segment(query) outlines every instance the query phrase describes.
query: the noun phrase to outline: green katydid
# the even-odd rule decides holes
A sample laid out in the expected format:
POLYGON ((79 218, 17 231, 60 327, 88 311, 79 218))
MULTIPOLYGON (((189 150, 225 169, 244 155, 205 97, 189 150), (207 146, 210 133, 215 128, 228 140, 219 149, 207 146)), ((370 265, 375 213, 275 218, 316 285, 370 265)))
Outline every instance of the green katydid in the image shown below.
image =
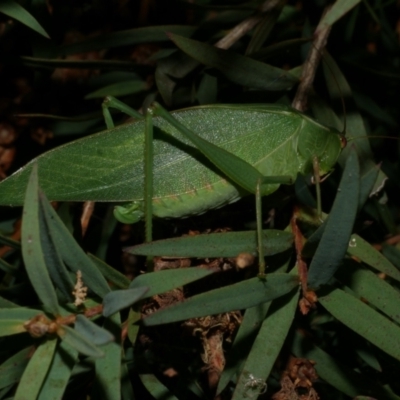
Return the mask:
MULTIPOLYGON (((267 106, 269 119, 277 118, 277 124, 284 123, 291 119, 294 125, 286 128, 294 133, 294 137, 290 141, 290 150, 280 162, 283 167, 274 170, 283 174, 273 174, 267 158, 261 156, 261 160, 255 163, 256 168, 236 156, 196 135, 160 106, 156 104, 148 112, 146 118, 145 139, 145 175, 144 204, 135 202, 126 208, 122 207, 116 209, 116 217, 121 220, 131 219, 126 222, 136 222, 142 210, 146 209, 146 240, 151 241, 152 218, 154 206, 156 206, 155 213, 165 213, 166 217, 172 216, 179 217, 187 215, 181 213, 195 214, 203 211, 201 207, 215 208, 237 200, 245 194, 241 189, 256 195, 257 224, 259 257, 259 276, 264 277, 265 265, 262 250, 262 239, 261 196, 270 194, 282 183, 292 183, 298 173, 307 173, 313 169, 319 185, 319 174, 330 171, 336 161, 345 142, 343 136, 336 131, 327 129, 316 137, 315 127, 318 131, 323 127, 299 113, 297 121, 295 111, 283 106, 267 106), (199 192, 200 188, 185 190, 183 194, 167 196, 155 202, 152 189, 152 175, 153 153, 149 143, 153 140, 152 123, 152 117, 153 113, 163 118, 194 144, 229 180, 218 177, 216 182, 209 187, 209 195, 203 197, 199 192), (307 141, 314 142, 314 150, 309 154, 309 146, 302 147, 302 140, 306 146, 307 141), (291 152, 293 148, 297 157, 294 166, 290 161, 291 152)), ((120 104, 111 99, 108 106, 120 108, 120 104)), ((284 141, 275 145, 274 152, 278 151, 279 147, 286 148, 284 141)))
MULTIPOLYGON (((235 201, 250 193, 257 194, 258 199, 275 191, 281 183, 293 183, 298 174, 310 174, 318 163, 318 174, 323 175, 331 171, 337 160, 343 146, 343 136, 335 129, 328 128, 292 108, 276 105, 216 105, 195 107, 169 113, 157 105, 147 117, 73 142, 51 151, 37 158, 41 188, 51 200, 130 202, 127 206, 117 207, 115 214, 119 220, 133 223, 144 217, 145 205, 149 205, 146 222, 150 223, 151 215, 162 218, 180 218, 202 213, 235 201), (143 157, 145 136, 151 138, 152 126, 156 127, 152 153, 147 147, 146 154, 155 153, 153 162, 146 156, 147 175, 155 175, 145 178, 143 157), (54 180, 54 167, 59 178, 54 180), (143 185, 148 182, 146 192, 143 185), (114 156, 117 151, 119 162, 114 156), (145 202, 144 198, 154 200, 145 202)), ((0 204, 13 205, 22 205, 23 194, 19 191, 27 180, 31 169, 32 162, 0 184, 0 204)), ((135 112, 114 99, 109 99, 103 107, 108 127, 112 127, 108 107, 116 107, 136 117, 135 112)), ((261 216, 257 215, 258 231, 261 232, 261 216)), ((151 238, 150 227, 146 238, 151 238)), ((263 275, 263 265, 259 271, 263 275)))
MULTIPOLYGON (((197 107, 183 111, 197 114, 203 121, 208 118, 208 114, 216 113, 231 114, 225 132, 212 132, 212 125, 210 128, 209 141, 214 134, 219 147, 227 150, 254 166, 258 173, 251 182, 250 171, 235 171, 225 159, 226 154, 208 152, 207 144, 203 151, 198 142, 195 143, 199 150, 230 179, 223 178, 221 174, 195 162, 191 165, 187 159, 177 168, 193 169, 186 174, 184 169, 170 175, 171 181, 165 183, 167 187, 154 190, 153 215, 163 218, 179 218, 202 213, 210 209, 218 208, 238 200, 246 194, 255 193, 257 184, 254 179, 261 179, 261 195, 271 194, 283 183, 293 183, 298 173, 307 174, 313 170, 313 164, 317 158, 320 175, 323 175, 331 171, 343 147, 343 136, 336 130, 325 127, 308 117, 286 106, 274 105, 219 105, 207 107, 197 107), (258 130, 245 134, 240 129, 240 124, 246 124, 250 118, 258 118, 258 130), (206 174, 203 182, 199 182, 202 174, 206 174)), ((116 215, 119 220, 133 223, 142 218, 144 208, 143 199, 139 198, 127 206, 117 208, 116 215)), ((185 127, 179 119, 157 106, 153 112, 163 117, 170 124, 186 136, 185 127)), ((163 154, 170 159, 162 164, 162 168, 166 167, 170 162, 174 163, 169 154, 163 154)), ((190 140, 194 142, 199 136, 195 135, 190 140)))

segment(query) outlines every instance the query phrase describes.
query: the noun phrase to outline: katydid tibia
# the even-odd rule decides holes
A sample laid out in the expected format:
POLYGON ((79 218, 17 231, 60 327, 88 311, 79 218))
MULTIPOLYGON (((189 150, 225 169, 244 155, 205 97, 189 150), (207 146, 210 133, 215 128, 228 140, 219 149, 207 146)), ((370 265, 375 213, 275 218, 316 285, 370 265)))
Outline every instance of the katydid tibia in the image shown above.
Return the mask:
MULTIPOLYGON (((273 193, 280 185, 294 182, 298 174, 309 174, 317 163, 319 176, 331 171, 337 160, 343 146, 343 137, 337 130, 326 127, 301 113, 283 105, 217 105, 196 107, 169 113, 156 104, 147 117, 73 142, 42 155, 8 178, 0 184, 0 203, 7 205, 21 205, 23 200, 20 187, 25 187, 33 162, 38 162, 40 185, 50 200, 71 201, 130 202, 130 204, 116 207, 115 215, 120 221, 133 223, 144 217, 146 203, 148 211, 147 221, 153 216, 164 218, 180 218, 202 213, 236 201, 251 192, 259 197, 273 193), (150 146, 144 152, 144 137, 151 137, 154 125, 154 141, 150 140, 150 146)), ((136 117, 135 112, 114 99, 107 99, 104 111, 108 127, 113 126, 107 108, 116 107, 136 117)), ((258 224, 261 231, 261 216, 257 216, 258 224)))

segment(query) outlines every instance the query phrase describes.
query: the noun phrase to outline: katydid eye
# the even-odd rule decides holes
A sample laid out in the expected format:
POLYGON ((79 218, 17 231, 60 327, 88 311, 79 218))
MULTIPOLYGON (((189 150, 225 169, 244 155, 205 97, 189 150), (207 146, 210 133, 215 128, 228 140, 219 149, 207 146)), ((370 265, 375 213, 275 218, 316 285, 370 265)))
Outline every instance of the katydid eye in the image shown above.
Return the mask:
POLYGON ((341 148, 344 149, 347 145, 347 140, 345 136, 341 134, 340 133, 339 137, 341 145, 341 148))

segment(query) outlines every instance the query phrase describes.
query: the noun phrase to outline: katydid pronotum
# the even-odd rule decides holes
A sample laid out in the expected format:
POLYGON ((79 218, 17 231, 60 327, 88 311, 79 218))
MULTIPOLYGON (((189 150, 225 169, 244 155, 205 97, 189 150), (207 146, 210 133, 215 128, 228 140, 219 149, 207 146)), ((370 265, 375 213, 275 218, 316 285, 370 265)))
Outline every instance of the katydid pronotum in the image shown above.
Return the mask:
MULTIPOLYGON (((21 182, 27 182, 33 162, 38 162, 40 185, 50 200, 131 202, 127 205, 117 207, 115 213, 118 219, 132 223, 144 217, 147 225, 146 239, 151 239, 151 217, 170 218, 180 218, 202 213, 235 201, 250 193, 256 194, 257 213, 258 247, 261 253, 261 213, 260 198, 273 192, 282 184, 293 183, 298 174, 317 173, 321 176, 331 171, 337 160, 343 146, 343 136, 337 130, 326 127, 301 113, 283 105, 216 105, 195 107, 169 113, 156 103, 144 118, 117 100, 108 97, 103 107, 108 129, 113 126, 108 107, 115 107, 138 119, 132 122, 73 142, 44 154, 8 178, 0 184, 0 204, 19 205, 24 200, 20 193, 21 182), (149 139, 144 152, 144 137, 149 139), (54 168, 59 178, 54 181, 54 168)), ((264 274, 263 254, 259 254, 260 276, 264 274)))

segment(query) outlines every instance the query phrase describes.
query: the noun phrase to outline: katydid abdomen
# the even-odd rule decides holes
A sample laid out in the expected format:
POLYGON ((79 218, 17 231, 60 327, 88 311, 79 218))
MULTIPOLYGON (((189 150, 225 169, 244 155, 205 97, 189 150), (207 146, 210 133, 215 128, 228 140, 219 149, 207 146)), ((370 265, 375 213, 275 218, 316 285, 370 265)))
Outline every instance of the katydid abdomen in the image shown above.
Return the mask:
MULTIPOLYGON (((180 122, 203 138, 236 155, 254 166, 265 176, 290 176, 294 182, 298 173, 305 174, 311 172, 313 156, 318 158, 321 174, 327 173, 336 162, 341 150, 340 136, 336 130, 325 127, 300 113, 284 106, 270 105, 213 105, 182 110, 172 113, 180 122)), ((39 169, 39 184, 50 200, 63 201, 86 201, 115 202, 136 201, 141 208, 144 181, 143 164, 144 122, 140 120, 78 140, 55 149, 37 158, 39 169)), ((204 212, 235 201, 247 193, 222 175, 184 136, 160 117, 155 117, 153 184, 153 215, 160 217, 183 217, 204 212)), ((26 186, 32 166, 32 161, 0 184, 0 205, 22 205, 26 186)), ((268 188, 268 193, 275 191, 279 185, 271 184, 268 188)))

